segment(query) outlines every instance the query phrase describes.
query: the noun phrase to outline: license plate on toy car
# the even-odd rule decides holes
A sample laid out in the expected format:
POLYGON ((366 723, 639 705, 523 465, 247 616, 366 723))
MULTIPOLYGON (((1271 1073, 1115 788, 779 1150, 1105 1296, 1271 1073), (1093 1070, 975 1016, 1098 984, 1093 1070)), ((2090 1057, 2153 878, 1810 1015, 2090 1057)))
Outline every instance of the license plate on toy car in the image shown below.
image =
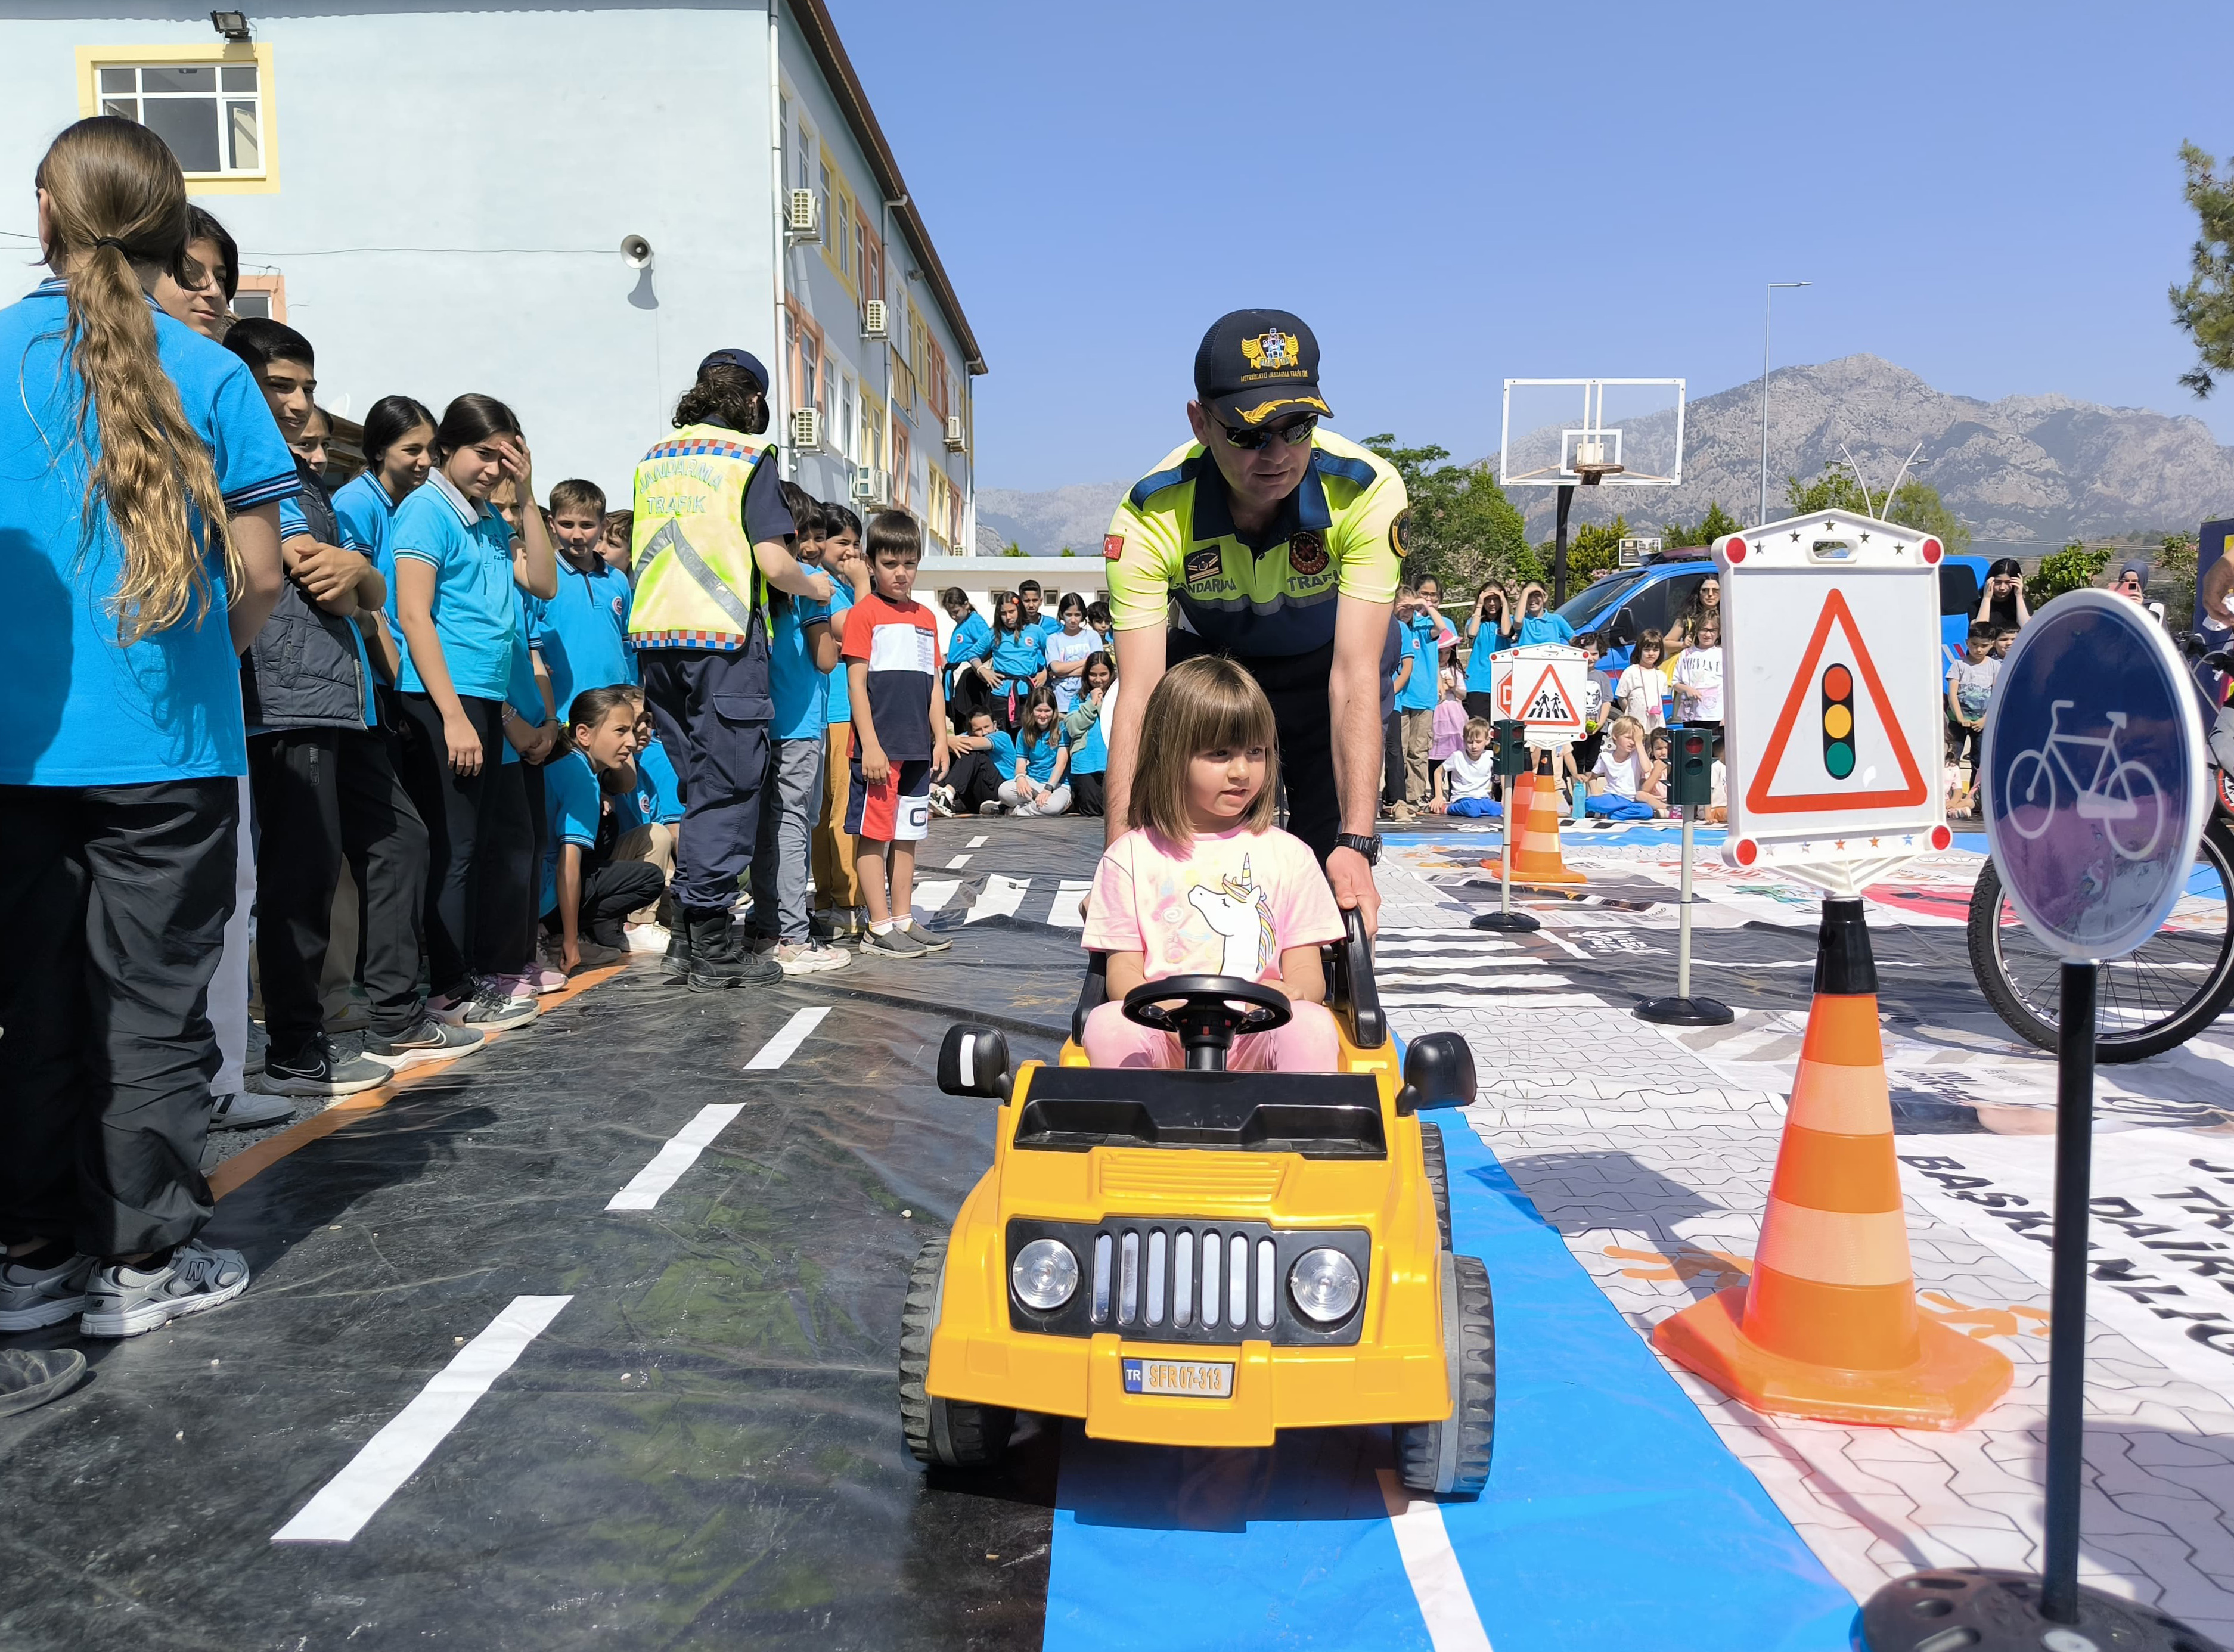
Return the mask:
POLYGON ((1127 1357, 1122 1360, 1124 1387, 1127 1394, 1183 1397, 1229 1398, 1232 1394, 1234 1365, 1231 1362, 1196 1361, 1127 1357))

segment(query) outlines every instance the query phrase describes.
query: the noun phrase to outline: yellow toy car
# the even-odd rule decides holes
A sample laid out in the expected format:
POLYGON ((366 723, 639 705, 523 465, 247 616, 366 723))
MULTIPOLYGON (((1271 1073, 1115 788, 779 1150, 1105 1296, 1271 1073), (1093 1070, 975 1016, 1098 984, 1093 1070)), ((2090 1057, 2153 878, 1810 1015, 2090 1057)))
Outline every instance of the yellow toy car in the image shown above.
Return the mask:
POLYGON ((1013 1074, 1001 1033, 966 1023, 949 1028, 938 1060, 944 1092, 1000 1100, 994 1163, 961 1208, 950 1234, 925 1244, 914 1264, 903 1316, 899 1405, 909 1447, 923 1463, 963 1468, 999 1459, 1019 1409, 1082 1420, 1090 1437, 1175 1446, 1266 1446, 1283 1428, 1395 1424, 1402 1480, 1419 1492, 1477 1496, 1490 1471, 1494 1415, 1494 1329, 1489 1280, 1480 1260, 1452 1255, 1442 1138, 1418 1113, 1474 1099, 1472 1051, 1456 1033, 1431 1034, 1410 1043, 1401 1072, 1374 984, 1370 947, 1354 912, 1347 941, 1325 950, 1329 1005, 1342 1030, 1341 1070, 1325 1074, 1225 1071, 1231 1039, 1284 1023, 1290 1009, 1278 991, 1236 977, 1182 976, 1142 983, 1124 1002, 1128 1017, 1179 1035, 1186 1069, 1093 1068, 1081 1047, 1085 1013, 1103 1000, 1102 960, 1095 958, 1058 1065, 1029 1061, 1013 1074))

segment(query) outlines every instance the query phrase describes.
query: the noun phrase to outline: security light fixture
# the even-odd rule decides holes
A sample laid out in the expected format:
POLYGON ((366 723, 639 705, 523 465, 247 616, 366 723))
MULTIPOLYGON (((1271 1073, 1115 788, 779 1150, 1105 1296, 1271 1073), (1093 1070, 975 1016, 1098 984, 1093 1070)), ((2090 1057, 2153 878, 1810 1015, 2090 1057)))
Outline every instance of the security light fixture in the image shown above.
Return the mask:
POLYGON ((245 13, 235 10, 213 10, 209 15, 212 28, 225 39, 232 42, 247 42, 251 38, 250 25, 245 13))

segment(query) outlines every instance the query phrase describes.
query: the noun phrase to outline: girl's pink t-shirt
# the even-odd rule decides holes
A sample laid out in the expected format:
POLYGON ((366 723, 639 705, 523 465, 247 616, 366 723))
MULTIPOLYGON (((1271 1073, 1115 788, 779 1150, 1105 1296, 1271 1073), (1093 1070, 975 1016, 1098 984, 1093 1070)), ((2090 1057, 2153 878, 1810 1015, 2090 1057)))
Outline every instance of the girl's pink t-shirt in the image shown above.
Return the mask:
POLYGON ((1277 975, 1280 956, 1285 949, 1335 942, 1344 935, 1343 921, 1321 868, 1305 844, 1282 830, 1255 833, 1238 828, 1179 846, 1146 829, 1130 830, 1104 852, 1090 896, 1081 941, 1088 950, 1143 953, 1146 979, 1184 974, 1227 975, 1259 982, 1277 975))

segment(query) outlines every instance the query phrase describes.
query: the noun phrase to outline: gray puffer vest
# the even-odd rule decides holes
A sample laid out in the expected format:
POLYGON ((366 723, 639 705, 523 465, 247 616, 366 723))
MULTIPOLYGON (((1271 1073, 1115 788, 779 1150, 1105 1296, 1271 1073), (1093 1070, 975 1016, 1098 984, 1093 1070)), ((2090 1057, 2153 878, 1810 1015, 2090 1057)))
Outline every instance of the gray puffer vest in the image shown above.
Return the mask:
MULTIPOLYGON (((245 720, 251 728, 363 728, 366 685, 350 620, 320 610, 292 578, 284 579, 277 607, 242 659, 241 677, 245 720)), ((303 488, 297 500, 312 538, 323 544, 340 544, 338 526, 327 490, 299 457, 296 464, 303 488)))

